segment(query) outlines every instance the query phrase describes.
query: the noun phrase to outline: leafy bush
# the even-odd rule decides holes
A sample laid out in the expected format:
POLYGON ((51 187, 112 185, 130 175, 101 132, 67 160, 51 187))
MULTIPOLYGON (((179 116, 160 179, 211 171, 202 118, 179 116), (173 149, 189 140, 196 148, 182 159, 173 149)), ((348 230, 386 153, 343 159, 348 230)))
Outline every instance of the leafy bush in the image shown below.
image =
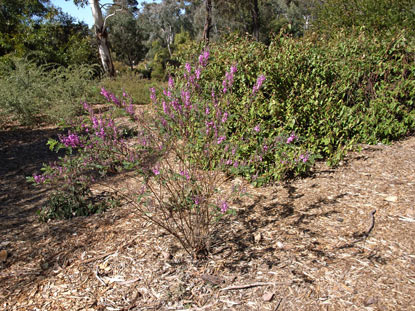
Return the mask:
POLYGON ((392 29, 406 29, 411 32, 413 31, 413 25, 415 21, 415 13, 414 15, 415 3, 413 0, 356 0, 352 1, 346 0, 328 0, 317 7, 316 14, 316 19, 313 23, 314 30, 328 34, 333 34, 339 29, 347 30, 358 29, 363 26, 367 31, 376 33, 380 31, 389 31, 392 29))
POLYGON ((69 67, 67 68, 61 67, 53 68, 51 65, 47 66, 37 66, 33 63, 28 62, 22 59, 11 59, 2 69, 2 75, 0 78, 0 91, 3 95, 0 99, 0 113, 11 117, 18 120, 24 125, 33 125, 42 121, 55 122, 61 119, 69 118, 77 114, 81 109, 80 101, 89 94, 91 80, 96 74, 96 67, 86 66, 69 67))
MULTIPOLYGON (((282 35, 275 37, 270 46, 238 37, 229 37, 217 44, 211 44, 210 49, 214 62, 203 75, 209 81, 218 81, 229 65, 237 63, 242 73, 235 77, 235 90, 227 103, 227 111, 234 116, 227 125, 228 129, 227 135, 234 141, 247 141, 241 148, 244 152, 240 156, 245 160, 256 147, 247 137, 255 125, 259 124, 262 130, 257 144, 263 139, 273 140, 280 139, 282 133, 294 133, 302 138, 298 143, 302 146, 302 152, 309 152, 317 157, 323 157, 335 164, 345 153, 357 143, 386 143, 407 134, 415 128, 413 100, 415 78, 414 63, 414 38, 406 35, 405 31, 379 34, 369 33, 363 29, 358 32, 339 32, 329 37, 323 37, 312 35, 297 39, 282 35), (256 97, 252 98, 252 88, 257 77, 263 74, 266 78, 262 90, 256 97)), ((290 171, 289 166, 279 167, 283 153, 275 153, 266 160, 262 170, 268 180, 299 173, 305 170, 296 168, 290 171)), ((206 95, 210 92, 209 88, 204 88, 206 95)))

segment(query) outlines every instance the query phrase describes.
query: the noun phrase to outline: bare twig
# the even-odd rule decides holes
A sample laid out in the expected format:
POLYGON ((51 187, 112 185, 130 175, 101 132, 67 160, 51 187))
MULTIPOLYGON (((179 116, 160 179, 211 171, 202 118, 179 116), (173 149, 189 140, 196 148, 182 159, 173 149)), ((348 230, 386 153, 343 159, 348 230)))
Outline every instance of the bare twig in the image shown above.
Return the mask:
POLYGON ((364 234, 365 237, 367 238, 373 229, 375 225, 375 218, 374 216, 376 212, 376 209, 375 209, 373 210, 372 210, 370 214, 371 218, 371 223, 368 229, 364 234))
POLYGON ((258 283, 254 283, 250 284, 240 285, 230 286, 222 289, 219 291, 232 290, 245 289, 254 287, 263 286, 271 285, 275 285, 275 283, 265 282, 260 282, 258 283))
POLYGON ((276 306, 273 311, 277 311, 279 308, 283 299, 284 298, 281 298, 276 306))

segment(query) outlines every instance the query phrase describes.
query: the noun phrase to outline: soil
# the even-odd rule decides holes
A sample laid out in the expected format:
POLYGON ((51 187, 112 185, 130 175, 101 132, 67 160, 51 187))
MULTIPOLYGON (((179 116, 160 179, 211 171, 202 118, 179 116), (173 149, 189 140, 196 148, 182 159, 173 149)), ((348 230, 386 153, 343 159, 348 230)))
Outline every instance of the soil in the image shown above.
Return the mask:
MULTIPOLYGON (((48 191, 26 183, 25 177, 39 172, 43 163, 55 160, 57 155, 49 151, 45 144, 48 138, 59 133, 54 127, 34 130, 17 128, 0 131, 0 309, 9 310, 415 310, 415 136, 390 145, 364 146, 362 152, 350 154, 335 170, 319 162, 309 177, 258 189, 250 188, 251 196, 235 202, 236 215, 222 220, 207 259, 196 262, 180 249, 176 241, 153 225, 142 220, 132 206, 124 205, 99 215, 42 223, 36 215, 48 191)), ((127 177, 114 177, 114 184, 122 184, 127 177)))

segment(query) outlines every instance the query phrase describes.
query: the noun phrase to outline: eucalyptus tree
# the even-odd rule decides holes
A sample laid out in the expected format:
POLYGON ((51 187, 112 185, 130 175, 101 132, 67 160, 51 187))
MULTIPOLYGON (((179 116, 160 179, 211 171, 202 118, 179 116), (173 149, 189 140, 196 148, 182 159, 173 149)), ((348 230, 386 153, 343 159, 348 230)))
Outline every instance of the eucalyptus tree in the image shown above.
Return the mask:
MULTIPOLYGON (((115 72, 113 63, 110 51, 109 44, 107 26, 107 22, 108 18, 114 16, 117 10, 122 10, 122 6, 131 3, 129 0, 114 0, 113 3, 102 3, 98 0, 73 0, 76 5, 83 7, 89 5, 91 9, 94 20, 94 27, 95 35, 97 40, 99 56, 104 70, 110 76, 115 76, 115 72), (104 17, 102 11, 106 6, 116 5, 120 7, 114 12, 104 17)), ((135 0, 131 1, 137 3, 135 0)))
POLYGON ((148 45, 157 40, 161 42, 162 46, 166 47, 171 58, 173 53, 172 48, 176 34, 180 33, 182 29, 188 30, 189 22, 188 17, 185 13, 189 1, 164 0, 159 3, 144 3, 138 17, 140 25, 148 34, 148 45))
POLYGON ((134 65, 144 58, 147 50, 143 43, 145 39, 143 31, 140 26, 132 11, 125 10, 125 11, 120 12, 110 19, 108 24, 109 30, 109 37, 112 49, 115 53, 115 58, 120 61, 129 66, 132 70, 134 65))

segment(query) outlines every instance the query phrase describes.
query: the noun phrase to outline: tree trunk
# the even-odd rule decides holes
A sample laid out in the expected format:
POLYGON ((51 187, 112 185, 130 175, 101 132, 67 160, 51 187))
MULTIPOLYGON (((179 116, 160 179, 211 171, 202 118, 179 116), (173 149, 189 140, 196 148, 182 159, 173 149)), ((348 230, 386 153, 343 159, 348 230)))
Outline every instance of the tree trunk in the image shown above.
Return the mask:
POLYGON ((208 45, 209 44, 210 34, 212 19, 212 5, 211 0, 205 0, 206 15, 205 16, 205 22, 203 34, 203 39, 205 43, 205 45, 208 45))
POLYGON ((259 36, 260 20, 260 16, 258 4, 258 0, 253 0, 253 6, 251 10, 252 14, 252 34, 257 41, 259 40, 259 36))
POLYGON ((108 34, 106 28, 105 22, 103 18, 101 9, 99 4, 99 0, 88 0, 91 7, 92 13, 94 20, 94 27, 97 40, 98 44, 98 48, 99 54, 103 68, 105 73, 109 74, 110 78, 115 76, 115 72, 108 44, 108 34))

